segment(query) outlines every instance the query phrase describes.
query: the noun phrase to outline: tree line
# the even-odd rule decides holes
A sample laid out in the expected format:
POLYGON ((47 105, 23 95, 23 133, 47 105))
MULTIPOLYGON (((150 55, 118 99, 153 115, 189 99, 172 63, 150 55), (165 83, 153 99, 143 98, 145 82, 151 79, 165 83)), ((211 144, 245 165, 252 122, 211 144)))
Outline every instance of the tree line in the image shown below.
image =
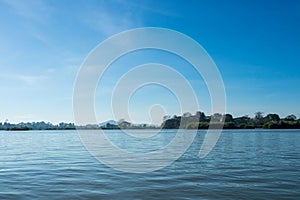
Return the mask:
POLYGON ((49 122, 43 122, 45 121, 37 122, 23 122, 15 124, 11 123, 10 124, 7 120, 3 123, 0 122, 0 130, 15 131, 39 130, 67 130, 84 129, 88 130, 105 129, 156 129, 160 127, 158 126, 151 125, 145 124, 133 124, 122 119, 115 123, 117 124, 111 123, 109 123, 109 122, 104 125, 96 124, 90 124, 77 126, 73 123, 66 123, 62 122, 56 125, 53 124, 49 122))
POLYGON ((163 122, 161 126, 164 129, 206 129, 211 128, 238 129, 253 129, 257 128, 272 129, 300 129, 300 120, 294 115, 289 115, 284 118, 280 118, 279 114, 269 114, 265 115, 261 112, 256 112, 253 118, 246 115, 241 117, 234 118, 231 114, 224 114, 216 113, 207 117, 204 112, 197 111, 194 116, 190 113, 185 113, 181 116, 174 115, 173 117, 167 116, 164 117, 163 122))
POLYGON ((16 124, 10 123, 6 121, 4 123, 0 123, 0 130, 18 131, 19 130, 25 131, 28 130, 69 130, 76 129, 76 125, 75 127, 74 123, 66 123, 62 122, 56 125, 52 124, 53 123, 47 122, 47 123, 43 121, 39 122, 23 122, 16 124))
POLYGON ((231 114, 224 114, 216 113, 212 115, 207 115, 203 112, 198 111, 193 115, 190 113, 185 113, 181 116, 174 115, 173 117, 168 116, 164 116, 162 124, 159 126, 155 126, 144 124, 135 125, 131 123, 124 120, 120 120, 116 124, 112 124, 108 123, 104 125, 100 126, 99 124, 90 124, 82 126, 77 126, 73 123, 66 123, 62 122, 56 125, 48 122, 22 122, 17 124, 13 124, 6 121, 4 123, 0 123, 0 130, 12 130, 10 131, 19 130, 63 130, 86 129, 155 129, 159 128, 166 129, 204 129, 213 128, 217 129, 221 128, 226 129, 253 129, 257 128, 272 129, 300 129, 300 120, 294 115, 289 115, 284 118, 280 118, 279 114, 269 114, 265 115, 261 112, 256 112, 252 118, 246 115, 241 117, 234 118, 231 114))

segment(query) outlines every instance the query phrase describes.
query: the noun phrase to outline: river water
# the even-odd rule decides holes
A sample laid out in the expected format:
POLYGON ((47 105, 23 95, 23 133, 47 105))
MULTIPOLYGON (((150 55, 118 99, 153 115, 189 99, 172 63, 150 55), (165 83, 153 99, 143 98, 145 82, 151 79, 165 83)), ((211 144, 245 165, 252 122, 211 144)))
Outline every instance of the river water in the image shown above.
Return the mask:
MULTIPOLYGON (((139 174, 122 172, 106 166, 90 155, 82 144, 76 131, 38 131, 14 132, 0 131, 0 199, 146 199, 300 199, 300 130, 256 130, 224 130, 215 148, 203 160, 198 157, 199 149, 203 141, 206 131, 199 131, 189 149, 177 160, 172 164, 162 169, 152 172, 139 174)), ((143 140, 124 140, 121 131, 106 131, 113 141, 124 148, 142 147, 147 149, 147 145, 143 144, 143 140)), ((161 136, 152 141, 151 148, 157 141, 157 146, 163 146, 170 138, 176 134, 175 130, 162 131, 161 136)), ((141 130, 134 133, 148 134, 150 130, 141 130)))

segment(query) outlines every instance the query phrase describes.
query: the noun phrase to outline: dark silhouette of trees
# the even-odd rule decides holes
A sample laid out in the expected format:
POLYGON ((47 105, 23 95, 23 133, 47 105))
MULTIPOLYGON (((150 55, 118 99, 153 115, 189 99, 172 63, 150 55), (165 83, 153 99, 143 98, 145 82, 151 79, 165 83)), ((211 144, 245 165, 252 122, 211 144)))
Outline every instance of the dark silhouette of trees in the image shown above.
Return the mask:
POLYGON ((233 122, 233 116, 230 114, 226 114, 222 117, 224 117, 224 120, 227 124, 229 122, 233 122))
POLYGON ((265 123, 271 121, 278 121, 276 122, 280 121, 280 118, 278 114, 268 114, 265 118, 264 116, 264 121, 265 123))
POLYGON ((162 127, 166 129, 176 129, 180 128, 180 125, 181 117, 176 117, 178 116, 174 115, 173 118, 171 118, 163 122, 162 127))
POLYGON ((287 121, 296 121, 297 117, 295 115, 291 114, 292 115, 288 115, 285 119, 287 121))
POLYGON ((204 112, 197 111, 195 115, 196 117, 197 118, 198 118, 200 122, 204 122, 209 121, 206 116, 204 112))
POLYGON ((263 118, 263 112, 258 111, 258 112, 253 113, 255 114, 255 119, 257 119, 258 120, 263 118))
POLYGON ((262 112, 256 112, 253 118, 251 118, 248 116, 244 116, 235 118, 230 114, 224 114, 216 113, 210 116, 206 116, 203 112, 198 111, 195 115, 185 114, 181 117, 182 116, 176 116, 176 114, 173 118, 169 118, 163 121, 161 127, 165 129, 176 129, 180 128, 187 129, 203 129, 214 128, 219 129, 217 128, 232 129, 252 129, 256 128, 277 129, 300 129, 300 120, 297 120, 296 116, 290 115, 283 119, 280 118, 278 114, 268 114, 264 117, 262 112))
POLYGON ((17 124, 12 124, 7 122, 7 121, 2 124, 1 122, 0 125, 0 130, 12 130, 16 131, 18 130, 22 131, 31 130, 61 130, 74 129, 76 128, 74 124, 75 123, 64 123, 62 122, 57 125, 54 125, 48 122, 49 123, 43 122, 45 121, 37 122, 21 122, 17 124))
POLYGON ((211 121, 216 122, 222 122, 223 118, 223 115, 219 113, 216 113, 211 116, 211 121))
MULTIPOLYGON (((234 118, 231 114, 224 114, 216 113, 210 116, 206 116, 204 112, 197 111, 194 116, 190 113, 184 113, 183 116, 178 116, 174 115, 173 117, 168 116, 164 116, 163 121, 160 128, 166 129, 204 129, 213 128, 218 129, 222 128, 227 129, 252 129, 256 128, 275 129, 300 129, 300 120, 295 115, 291 114, 284 118, 280 118, 279 115, 274 113, 263 116, 263 112, 256 112, 253 119, 246 115, 241 117, 234 118)), ((116 124, 111 124, 109 123, 104 126, 103 127, 97 124, 90 124, 82 126, 77 126, 73 123, 66 123, 62 122, 56 125, 42 121, 40 122, 23 122, 16 124, 12 124, 8 122, 8 120, 2 123, 0 121, 0 130, 17 130, 21 131, 30 130, 58 130, 81 129, 118 129, 122 128, 131 129, 152 129, 159 128, 156 126, 143 124, 139 125, 135 125, 122 119, 116 124)))

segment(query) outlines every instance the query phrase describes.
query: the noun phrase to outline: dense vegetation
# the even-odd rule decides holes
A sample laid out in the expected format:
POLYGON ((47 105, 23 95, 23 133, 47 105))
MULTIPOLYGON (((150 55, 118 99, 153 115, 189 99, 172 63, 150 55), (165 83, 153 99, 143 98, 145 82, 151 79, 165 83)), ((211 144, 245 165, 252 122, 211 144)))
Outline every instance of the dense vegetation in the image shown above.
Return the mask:
POLYGON ((294 115, 290 115, 284 118, 280 118, 278 114, 268 114, 264 117, 262 112, 256 112, 254 117, 252 119, 248 116, 244 116, 235 118, 230 114, 226 114, 224 115, 217 113, 210 116, 206 116, 204 112, 196 112, 195 116, 189 113, 186 113, 181 116, 175 116, 171 117, 165 116, 161 127, 165 129, 203 129, 214 128, 235 129, 252 129, 256 128, 275 129, 300 129, 300 119, 297 120, 297 117, 294 115), (222 125, 224 121, 224 126, 222 125))
POLYGON ((43 122, 25 122, 27 123, 22 122, 17 124, 12 124, 6 121, 7 122, 1 123, 0 124, 0 130, 9 130, 14 131, 37 130, 63 130, 74 129, 76 128, 74 124, 75 123, 59 123, 58 125, 54 125, 48 122, 48 123, 41 121, 43 122))
POLYGON ((27 123, 22 122, 17 124, 8 123, 7 121, 3 123, 0 123, 0 130, 15 131, 39 130, 64 130, 85 129, 93 129, 91 130, 98 129, 152 129, 159 128, 159 127, 146 124, 133 124, 126 121, 122 119, 117 122, 115 123, 117 124, 111 123, 106 123, 105 125, 93 124, 89 124, 82 126, 77 126, 73 123, 63 123, 63 122, 56 125, 54 125, 51 123, 47 123, 43 121, 41 122, 25 122, 27 123))
POLYGON ((83 126, 77 126, 73 123, 61 123, 54 125, 50 123, 43 122, 32 122, 13 124, 6 122, 0 124, 0 130, 18 131, 35 130, 62 130, 85 129, 153 129, 157 128, 170 129, 205 129, 212 128, 219 129, 217 128, 232 129, 252 129, 256 128, 273 129, 300 129, 300 120, 294 115, 290 115, 284 118, 280 118, 278 114, 267 114, 265 117, 262 112, 256 112, 253 118, 251 118, 248 116, 244 116, 235 118, 230 114, 226 114, 224 115, 217 113, 210 116, 206 116, 204 112, 196 112, 195 115, 189 113, 185 113, 181 116, 172 116, 174 117, 166 116, 164 117, 163 122, 160 127, 151 125, 143 124, 136 125, 131 123, 124 120, 120 120, 114 123, 107 123, 103 125, 95 124, 91 124, 83 126))

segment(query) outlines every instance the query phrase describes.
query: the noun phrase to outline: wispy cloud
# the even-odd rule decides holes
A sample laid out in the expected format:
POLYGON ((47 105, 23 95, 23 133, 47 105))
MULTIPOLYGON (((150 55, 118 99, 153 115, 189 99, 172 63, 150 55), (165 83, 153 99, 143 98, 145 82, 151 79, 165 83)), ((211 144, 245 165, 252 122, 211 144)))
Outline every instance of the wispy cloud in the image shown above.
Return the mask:
POLYGON ((34 86, 38 84, 42 81, 46 79, 46 76, 39 75, 35 76, 29 75, 18 75, 16 76, 15 74, 14 78, 24 83, 29 86, 34 86))
POLYGON ((22 26, 25 28, 26 32, 30 33, 34 38, 48 45, 49 45, 47 38, 43 32, 41 27, 48 23, 52 10, 48 5, 46 5, 44 1, 36 0, 29 0, 25 1, 17 0, 4 0, 4 1, 11 9, 14 13, 20 17, 20 21, 22 21, 22 26))
POLYGON ((50 13, 49 5, 48 7, 44 2, 45 1, 35 0, 29 0, 25 1, 17 0, 4 0, 4 2, 8 5, 14 10, 16 14, 20 15, 22 17, 32 20, 36 22, 42 22, 47 18, 49 17, 50 13))
POLYGON ((142 22, 141 17, 138 16, 132 12, 131 13, 131 9, 123 5, 123 3, 114 2, 114 4, 119 4, 113 6, 118 9, 110 9, 108 5, 104 4, 95 8, 89 7, 87 9, 83 17, 84 22, 86 23, 94 29, 100 32, 105 36, 109 36, 118 32, 132 28, 138 27, 142 26, 142 22))
POLYGON ((34 121, 36 120, 36 116, 32 114, 28 114, 29 113, 25 114, 21 114, 12 118, 10 118, 10 122, 13 123, 25 122, 34 121))
POLYGON ((127 1, 117 0, 115 1, 131 9, 132 10, 140 10, 142 13, 147 12, 151 12, 155 14, 161 15, 169 17, 178 17, 178 13, 173 12, 169 5, 167 9, 166 6, 163 1, 161 1, 151 2, 151 0, 148 4, 145 2, 141 3, 140 1, 136 2, 132 1, 127 1), (150 5, 149 3, 150 3, 152 4, 150 5))
POLYGON ((13 70, 9 70, 8 66, 7 68, 2 68, 1 71, 0 77, 2 85, 3 83, 4 85, 2 86, 6 87, 9 85, 15 85, 15 84, 19 86, 22 85, 24 85, 28 87, 33 87, 40 86, 44 81, 48 79, 52 72, 50 68, 50 72, 49 69, 48 69, 42 73, 37 74, 35 73, 26 73, 18 71, 13 70))
POLYGON ((103 2, 99 5, 95 7, 87 7, 83 19, 88 25, 97 30, 106 36, 110 36, 111 35, 128 29, 140 27, 145 26, 144 20, 148 13, 170 17, 178 17, 178 15, 173 12, 162 3, 157 6, 158 2, 149 4, 131 1, 113 0, 115 1, 109 1, 103 2))

